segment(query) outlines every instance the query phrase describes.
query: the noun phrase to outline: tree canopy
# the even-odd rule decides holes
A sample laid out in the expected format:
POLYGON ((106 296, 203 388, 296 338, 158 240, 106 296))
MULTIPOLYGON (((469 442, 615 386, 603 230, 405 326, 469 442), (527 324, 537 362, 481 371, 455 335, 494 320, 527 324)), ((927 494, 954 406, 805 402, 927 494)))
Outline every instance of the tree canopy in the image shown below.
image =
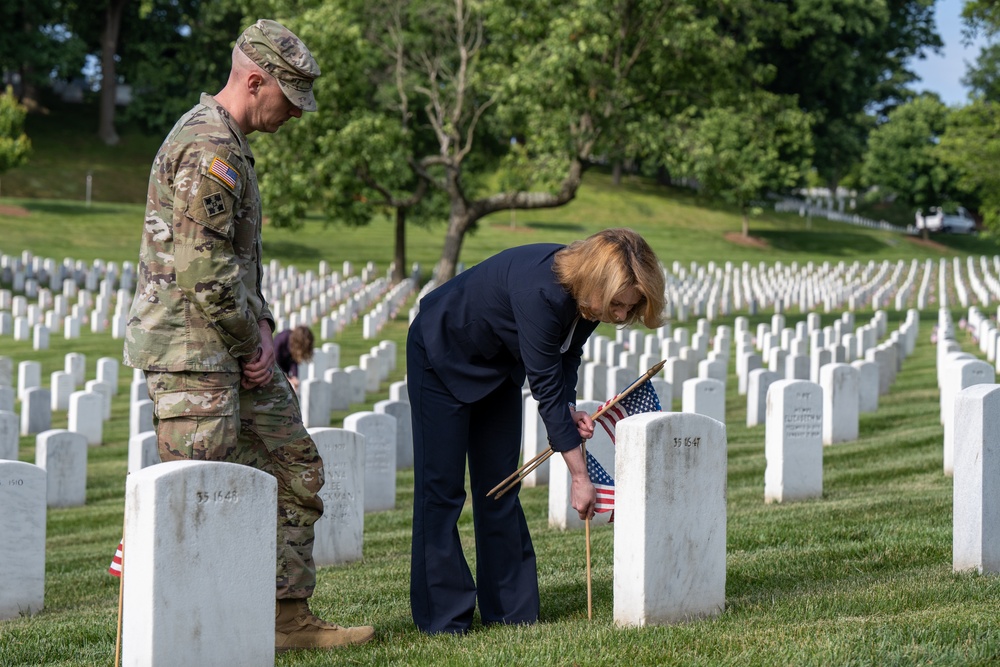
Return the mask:
MULTIPOLYGON (((135 91, 123 119, 162 134, 205 91, 214 92, 225 84, 232 45, 240 29, 262 15, 284 22, 308 43, 324 73, 315 85, 320 111, 254 142, 267 212, 274 225, 299 225, 309 211, 341 224, 364 224, 383 216, 395 221, 397 278, 405 271, 405 226, 447 222, 437 277, 453 275, 464 239, 489 214, 564 205, 575 197, 587 169, 594 167, 686 178, 706 192, 734 203, 744 211, 769 192, 793 189, 808 176, 834 186, 864 171, 866 181, 913 202, 929 201, 966 182, 949 177, 956 167, 927 145, 916 151, 916 136, 941 137, 948 113, 913 98, 910 62, 942 46, 933 19, 934 0, 578 0, 554 3, 543 0, 238 0, 232 4, 195 0, 36 0, 0 0, 15 29, 0 36, 0 69, 17 74, 30 100, 32 85, 79 72, 84 55, 100 59, 101 137, 116 141, 114 87, 124 81, 135 91), (922 174, 903 183, 887 165, 902 160, 922 174)), ((999 57, 988 48, 966 78, 982 101, 997 96, 999 57)), ((970 0, 964 9, 970 31, 996 34, 1000 12, 994 0, 970 0)))

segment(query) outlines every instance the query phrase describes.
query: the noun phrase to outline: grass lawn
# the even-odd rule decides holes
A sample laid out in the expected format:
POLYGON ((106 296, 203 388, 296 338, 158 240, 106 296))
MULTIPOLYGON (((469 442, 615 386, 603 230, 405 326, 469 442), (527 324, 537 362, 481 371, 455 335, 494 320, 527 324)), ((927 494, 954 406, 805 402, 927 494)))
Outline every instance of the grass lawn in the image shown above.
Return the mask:
MULTIPOLYGON (((732 363, 727 392, 728 500, 726 607, 720 617, 675 626, 620 629, 612 623, 613 527, 599 521, 593 532, 594 620, 587 620, 584 534, 548 529, 546 488, 523 489, 521 496, 538 555, 543 620, 533 627, 476 627, 466 637, 429 637, 416 632, 409 617, 408 582, 412 472, 398 473, 396 510, 366 516, 364 562, 321 569, 314 606, 320 614, 344 624, 374 623, 378 635, 370 644, 333 653, 289 653, 277 657, 276 665, 382 664, 429 665, 987 665, 1000 661, 1000 631, 996 625, 1000 577, 951 572, 952 482, 942 474, 942 437, 931 332, 937 313, 923 312, 917 346, 875 414, 861 415, 859 440, 825 448, 823 499, 766 506, 763 501, 764 430, 745 427, 745 398, 737 395, 732 363)), ((486 220, 465 243, 462 258, 468 265, 509 245, 539 241, 569 241, 608 225, 630 225, 646 236, 665 263, 819 262, 947 259, 999 254, 992 240, 956 238, 929 245, 902 236, 814 220, 809 230, 798 216, 766 214, 752 223, 753 243, 729 237, 741 227, 731 211, 708 206, 689 195, 634 180, 614 189, 606 176, 593 171, 576 201, 559 210, 518 213, 514 229, 507 214, 486 220)), ((123 368, 104 444, 89 449, 87 506, 48 511, 45 609, 37 615, 0 622, 0 665, 109 665, 114 653, 118 582, 105 572, 121 533, 128 426, 128 370, 123 368)), ((16 255, 25 249, 41 257, 135 261, 142 210, 135 204, 96 204, 90 208, 64 202, 4 198, 0 224, 0 251, 16 255)), ((311 218, 300 232, 266 229, 266 256, 307 269, 321 261, 387 264, 392 252, 388 222, 351 230, 311 218)), ((34 352, 29 343, 0 339, 0 356, 41 361, 43 379, 62 367, 66 352, 86 353, 89 379, 100 356, 120 358, 122 342, 87 332, 73 342, 53 334, 50 350, 34 352)), ((409 230, 408 254, 428 271, 439 253, 443 227, 409 230)), ((338 336, 343 359, 354 359, 371 347, 356 324, 338 336)), ((406 327, 405 314, 389 325, 382 336, 403 343, 406 327)), ((34 462, 34 436, 20 438, 20 460, 34 462)), ((470 561, 474 558, 470 513, 460 523, 470 561)), ((53 428, 66 428, 66 414, 56 412, 53 428)), ((387 385, 363 407, 387 397, 387 385)), ((398 369, 390 381, 402 379, 402 344, 398 369)), ((890 312, 891 327, 898 326, 902 314, 890 312)), ((855 315, 859 324, 873 315, 862 310, 855 315)), ((770 314, 752 317, 751 331, 770 314)), ((789 324, 805 316, 789 312, 789 324)))

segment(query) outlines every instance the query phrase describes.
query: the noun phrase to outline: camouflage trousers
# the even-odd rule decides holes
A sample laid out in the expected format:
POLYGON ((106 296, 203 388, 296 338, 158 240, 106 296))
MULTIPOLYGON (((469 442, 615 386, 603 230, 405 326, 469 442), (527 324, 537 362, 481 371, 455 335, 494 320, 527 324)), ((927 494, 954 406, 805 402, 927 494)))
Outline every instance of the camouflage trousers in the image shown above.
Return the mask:
POLYGON ((231 372, 146 372, 148 393, 154 404, 154 422, 161 461, 184 460, 220 461, 247 465, 271 474, 277 479, 277 543, 276 598, 303 598, 312 596, 316 580, 313 557, 314 525, 324 511, 319 492, 324 483, 323 463, 313 441, 303 426, 298 399, 284 374, 275 366, 272 380, 265 385, 248 390, 240 388, 240 374, 231 372))

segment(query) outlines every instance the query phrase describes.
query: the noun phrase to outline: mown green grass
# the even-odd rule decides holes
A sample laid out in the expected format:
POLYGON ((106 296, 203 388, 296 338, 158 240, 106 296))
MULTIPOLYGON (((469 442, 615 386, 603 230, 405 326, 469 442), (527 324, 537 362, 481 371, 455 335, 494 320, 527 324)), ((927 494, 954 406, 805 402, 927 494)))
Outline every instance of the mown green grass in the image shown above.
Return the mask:
MULTIPOLYGON (((409 615, 408 582, 412 472, 399 472, 396 510, 366 516, 364 562, 321 569, 314 607, 324 616, 345 624, 372 623, 378 628, 375 642, 335 653, 289 653, 277 657, 277 665, 383 664, 428 665, 985 665, 1000 660, 1000 633, 996 626, 1000 577, 951 572, 951 479, 943 476, 934 348, 929 338, 936 313, 924 312, 916 349, 874 415, 862 415, 858 441, 825 448, 823 499, 769 506, 763 502, 764 431, 745 427, 745 397, 738 396, 732 375, 727 392, 728 502, 726 610, 718 617, 675 626, 622 629, 613 624, 613 529, 599 520, 592 531, 594 618, 588 621, 583 532, 562 533, 548 528, 546 489, 523 489, 521 495, 538 554, 542 621, 532 627, 476 627, 465 637, 428 637, 416 632, 409 615)), ((593 172, 576 201, 560 210, 519 213, 513 231, 506 215, 487 220, 465 245, 462 259, 470 264, 509 245, 539 241, 569 241, 608 225, 629 225, 644 233, 665 263, 854 261, 952 258, 967 253, 997 255, 995 245, 985 239, 962 239, 954 246, 925 246, 899 236, 814 220, 809 230, 797 216, 765 215, 750 227, 771 244, 763 250, 732 243, 723 235, 739 230, 739 219, 726 209, 705 208, 692 196, 633 180, 616 190, 604 175, 593 172)), ((35 616, 0 622, 0 665, 109 665, 114 653, 118 582, 105 572, 121 532, 126 457, 129 371, 123 368, 104 444, 89 450, 87 506, 48 512, 45 609, 35 616)), ((26 249, 41 257, 135 261, 142 212, 139 206, 101 204, 96 211, 62 203, 4 199, 30 210, 30 216, 0 215, 0 251, 14 254, 26 249)), ((265 230, 266 257, 312 269, 321 261, 387 264, 392 253, 388 222, 361 229, 327 227, 311 218, 303 231, 265 230)), ((121 357, 121 341, 87 332, 74 342, 54 333, 49 350, 36 352, 25 342, 0 341, 0 355, 42 362, 43 379, 62 367, 66 352, 85 352, 89 379, 99 356, 121 357)), ((427 269, 437 259, 443 227, 410 230, 408 252, 427 269)), ((337 338, 344 359, 356 358, 370 347, 355 324, 337 338)), ((405 313, 385 329, 382 338, 405 341, 405 313)), ((469 513, 460 521, 469 560, 475 560, 469 513)), ((34 462, 34 437, 21 438, 20 460, 34 462)), ((66 427, 65 413, 56 413, 53 428, 66 427)), ((403 345, 399 364, 393 380, 402 379, 403 345)), ((386 386, 363 407, 386 397, 386 386)), ((764 314, 751 319, 751 328, 770 317, 764 314)), ((858 312, 857 321, 864 322, 872 313, 858 312)))
MULTIPOLYGON (((343 623, 373 623, 378 634, 371 644, 330 654, 304 652, 278 655, 277 665, 381 664, 434 665, 776 665, 988 664, 1000 658, 1000 633, 995 626, 1000 577, 951 571, 951 479, 943 476, 935 378, 935 350, 929 339, 934 316, 924 315, 917 346, 876 414, 862 415, 859 440, 824 449, 824 498, 805 502, 766 505, 763 501, 764 427, 745 428, 745 398, 737 395, 732 377, 727 391, 728 503, 726 609, 718 618, 674 626, 621 629, 613 624, 613 528, 598 519, 592 532, 594 620, 587 620, 584 533, 548 529, 546 489, 524 489, 521 494, 538 555, 542 605, 542 622, 532 627, 481 628, 462 638, 424 636, 413 628, 408 606, 409 528, 412 503, 412 472, 399 472, 396 510, 365 516, 365 561, 348 566, 321 568, 314 606, 324 615, 343 623)), ((89 449, 87 506, 49 510, 45 609, 38 615, 0 623, 0 665, 107 665, 114 651, 118 581, 105 573, 121 530, 126 457, 128 372, 122 374, 113 420, 106 425, 105 445, 89 449)), ((5 355, 42 361, 44 374, 60 369, 66 351, 86 351, 89 370, 98 356, 118 354, 120 344, 89 332, 73 343, 54 336, 51 350, 36 353, 23 343, 4 343, 5 355)), ((352 329, 342 337, 347 355, 364 352, 370 345, 352 329)), ((475 562, 469 512, 460 521, 470 562, 475 562)), ((20 459, 34 461, 34 437, 23 437, 20 459)), ((402 341, 406 323, 401 319, 391 324, 385 336, 402 341)), ((56 413, 55 427, 65 426, 65 413, 56 413)))

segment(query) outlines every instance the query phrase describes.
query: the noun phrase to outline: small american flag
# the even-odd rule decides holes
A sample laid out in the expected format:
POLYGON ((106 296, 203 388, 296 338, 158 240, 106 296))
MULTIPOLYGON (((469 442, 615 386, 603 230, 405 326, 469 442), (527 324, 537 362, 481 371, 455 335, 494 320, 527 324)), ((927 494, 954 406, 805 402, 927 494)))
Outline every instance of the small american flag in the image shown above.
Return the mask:
MULTIPOLYGON (((646 380, 643 384, 636 388, 596 419, 604 428, 614 443, 615 441, 615 426, 618 421, 632 415, 649 412, 657 412, 662 409, 657 395, 650 380, 646 380)), ((615 400, 616 396, 603 405, 607 405, 615 400)))
POLYGON ((109 574, 113 576, 120 577, 122 576, 123 548, 123 541, 120 541, 118 547, 108 570, 109 574))
POLYGON ((615 493, 614 482, 612 478, 589 451, 587 453, 587 468, 590 479, 594 485, 597 493, 597 499, 594 512, 601 513, 614 510, 614 497, 615 493))
POLYGON ((219 178, 232 189, 235 189, 237 181, 238 173, 228 164, 223 160, 217 157, 214 157, 210 166, 209 172, 219 178))

